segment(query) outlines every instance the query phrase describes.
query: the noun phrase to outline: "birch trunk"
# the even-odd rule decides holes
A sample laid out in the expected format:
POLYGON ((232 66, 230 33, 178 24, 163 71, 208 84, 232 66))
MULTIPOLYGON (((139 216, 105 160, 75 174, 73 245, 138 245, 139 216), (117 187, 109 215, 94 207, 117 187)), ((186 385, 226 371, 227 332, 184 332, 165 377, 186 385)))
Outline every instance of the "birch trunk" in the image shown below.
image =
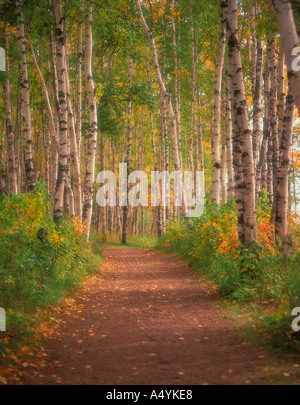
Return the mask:
POLYGON ((34 190, 36 186, 36 176, 34 168, 32 150, 32 138, 31 115, 30 105, 29 86, 27 63, 25 41, 25 34, 24 17, 21 9, 23 5, 23 0, 16 0, 18 23, 18 45, 21 57, 20 66, 20 81, 22 102, 23 118, 24 158, 25 172, 28 190, 34 190))
POLYGON ((269 43, 269 48, 268 55, 270 59, 270 102, 269 106, 270 120, 270 126, 271 134, 270 147, 273 147, 270 151, 270 156, 272 156, 272 182, 273 198, 272 223, 274 223, 274 217, 276 209, 275 207, 276 203, 276 180, 278 169, 278 155, 279 151, 278 144, 278 133, 277 110, 277 61, 276 57, 275 42, 273 38, 269 43))
POLYGON ((212 136, 212 194, 213 200, 216 204, 220 204, 220 172, 221 168, 220 159, 220 135, 221 113, 221 95, 222 77, 224 61, 225 54, 226 40, 226 36, 225 27, 222 23, 219 46, 219 50, 217 66, 215 86, 214 107, 213 129, 212 136))
POLYGON ((14 136, 12 123, 11 102, 11 91, 9 75, 10 75, 10 69, 8 53, 8 47, 9 45, 8 40, 7 25, 8 24, 4 23, 4 46, 6 50, 6 73, 7 75, 4 81, 3 87, 4 97, 5 120, 6 128, 6 141, 7 149, 8 171, 8 176, 9 192, 14 194, 18 194, 17 171, 16 160, 15 155, 14 136))
POLYGON ((76 123, 76 129, 77 147, 79 162, 80 163, 81 150, 82 134, 82 68, 83 46, 83 22, 80 15, 78 26, 78 37, 77 60, 77 100, 76 123))
POLYGON ((291 2, 287 0, 273 0, 274 9, 276 11, 280 35, 281 39, 281 43, 285 53, 285 57, 286 61, 288 78, 290 83, 296 105, 300 114, 300 71, 295 68, 296 63, 296 59, 299 53, 295 52, 295 48, 299 46, 299 40, 298 36, 291 6, 291 2))
POLYGON ((250 13, 249 30, 249 34, 251 38, 251 43, 250 47, 251 47, 250 61, 251 71, 252 93, 252 94, 254 98, 254 94, 256 85, 257 62, 258 51, 257 53, 258 48, 258 44, 255 21, 259 19, 260 18, 257 7, 258 7, 256 4, 254 5, 252 0, 250 1, 251 9, 250 13))
POLYGON ((288 214, 288 184, 290 164, 290 157, 292 138, 294 111, 294 106, 295 106, 292 92, 290 89, 286 101, 286 111, 283 124, 283 128, 280 146, 280 155, 277 179, 276 197, 277 201, 276 205, 275 226, 275 233, 282 241, 285 253, 288 254, 289 241, 288 234, 288 222, 287 218, 288 214))
POLYGON ((273 191, 274 193, 273 186, 273 142, 272 137, 270 132, 269 135, 267 143, 267 170, 266 175, 267 173, 267 180, 266 178, 267 184, 267 189, 269 196, 269 205, 272 206, 273 204, 273 198, 274 196, 273 191))
POLYGON ((174 112, 171 96, 167 90, 160 68, 157 54, 157 50, 155 41, 152 30, 148 26, 144 17, 141 6, 140 0, 136 0, 137 9, 145 33, 148 37, 151 45, 153 61, 158 82, 165 103, 167 107, 170 121, 172 142, 174 165, 176 171, 181 171, 181 167, 179 151, 177 129, 176 116, 174 112))
POLYGON ((278 125, 278 142, 280 146, 283 127, 284 118, 285 116, 285 93, 284 78, 285 80, 284 73, 284 52, 282 46, 280 46, 278 65, 277 76, 278 82, 277 95, 278 103, 277 107, 278 125))
POLYGON ((263 69, 263 46, 261 41, 257 41, 256 49, 257 49, 255 83, 254 93, 253 100, 253 159, 255 167, 257 166, 258 157, 259 149, 261 141, 261 128, 262 96, 263 69))
POLYGON ((54 0, 54 7, 56 26, 56 52, 57 66, 58 86, 59 108, 58 112, 60 137, 59 144, 59 164, 55 195, 54 198, 54 221, 59 222, 63 214, 64 198, 64 192, 69 171, 69 151, 68 128, 68 114, 66 88, 66 79, 65 72, 66 68, 65 53, 65 43, 64 20, 62 12, 62 0, 54 0))
MULTIPOLYGON (((132 116, 131 118, 132 110, 132 102, 130 96, 127 105, 127 180, 131 170, 131 164, 132 144, 132 116)), ((127 244, 127 235, 128 217, 129 213, 128 200, 126 204, 123 208, 123 213, 122 236, 122 244, 127 244)), ((128 72, 128 84, 129 90, 131 87, 133 71, 132 59, 130 55, 129 59, 128 72)), ((127 185, 127 193, 128 191, 128 183, 127 185)))
MULTIPOLYGON (((196 125, 196 118, 195 114, 196 106, 196 54, 195 43, 193 23, 192 24, 191 30, 192 32, 192 43, 191 47, 192 51, 192 70, 191 74, 192 84, 192 91, 191 110, 191 114, 190 145, 190 154, 189 158, 190 164, 190 170, 196 172, 198 165, 198 150, 197 152, 198 144, 198 137, 196 125), (195 163, 194 160, 194 152, 196 152, 195 155, 195 163)), ((190 16, 192 19, 192 5, 190 1, 190 16)))
POLYGON ((232 78, 233 98, 233 110, 235 117, 237 128, 240 134, 238 134, 242 156, 243 178, 243 204, 242 209, 243 217, 243 221, 238 224, 242 227, 240 235, 240 241, 242 245, 249 246, 257 240, 257 231, 255 207, 255 188, 254 173, 253 156, 251 136, 248 119, 247 106, 245 95, 243 74, 240 47, 238 36, 238 25, 237 12, 238 14, 237 0, 228 0, 228 10, 225 6, 224 15, 228 32, 229 62, 230 70, 230 74, 232 78))
POLYGON ((65 47, 66 53, 66 69, 65 73, 66 87, 67 102, 68 114, 68 127, 70 143, 70 154, 72 163, 73 175, 73 185, 74 207, 74 215, 80 219, 82 218, 82 196, 81 187, 80 166, 80 162, 77 144, 77 140, 75 124, 73 110, 71 100, 70 87, 69 70, 68 63, 67 46, 65 47))
POLYGON ((200 171, 204 171, 205 166, 204 161, 204 155, 203 136, 202 124, 201 115, 201 106, 200 95, 198 98, 198 105, 199 117, 198 121, 199 137, 199 153, 200 161, 199 163, 200 167, 200 171))
POLYGON ((256 197, 258 198, 260 195, 262 190, 266 188, 266 164, 267 160, 268 144, 270 136, 269 110, 270 90, 270 64, 269 59, 267 56, 264 76, 264 107, 263 130, 263 137, 260 149, 260 151, 257 144, 257 152, 260 156, 257 156, 256 175, 256 197))
POLYGON ((220 173, 221 191, 222 198, 221 202, 223 206, 226 202, 227 200, 227 196, 226 181, 225 183, 226 177, 226 133, 224 133, 221 140, 222 145, 221 154, 221 169, 220 173))
MULTIPOLYGON (((100 140, 100 153, 101 159, 100 157, 101 165, 101 171, 105 171, 105 144, 104 133, 102 132, 100 140)), ((106 228, 107 228, 106 224, 107 220, 106 215, 106 207, 99 207, 100 211, 102 215, 102 232, 104 241, 106 241, 106 235, 107 231, 106 228)))
MULTIPOLYGON (((158 171, 159 168, 158 163, 157 150, 155 136, 154 128, 153 111, 152 105, 151 105, 149 110, 150 126, 151 138, 153 154, 154 171, 158 171)), ((149 91, 148 89, 149 97, 151 97, 152 85, 151 74, 150 69, 150 65, 147 51, 147 47, 145 46, 146 67, 147 71, 148 85, 149 91)), ((160 212, 161 208, 159 204, 156 208, 155 213, 156 211, 155 220, 155 224, 157 228, 157 232, 158 236, 161 236, 160 216, 160 212)), ((159 189, 158 191, 157 189, 157 195, 158 193, 159 189)))
MULTIPOLYGON (((234 192, 236 199, 237 212, 238 220, 238 228, 239 240, 245 240, 244 213, 244 195, 243 176, 242 153, 240 135, 236 114, 234 114, 233 110, 233 106, 231 102, 232 129, 232 161, 234 176, 233 180, 234 188, 234 192)), ((228 86, 231 97, 231 101, 233 98, 233 90, 231 74, 229 72, 228 79, 228 86)))
POLYGON ((230 202, 234 195, 234 178, 232 158, 232 129, 231 98, 231 94, 229 80, 228 75, 228 71, 226 74, 226 92, 225 109, 226 131, 226 136, 227 168, 227 175, 228 179, 227 190, 227 198, 230 202))
MULTIPOLYGON (((53 174, 52 176, 56 181, 57 177, 58 163, 57 158, 59 151, 59 145, 57 133, 54 120, 54 116, 53 111, 50 100, 49 90, 46 84, 42 73, 35 55, 30 36, 27 30, 26 35, 29 46, 30 51, 34 65, 39 76, 42 87, 41 86, 43 96, 45 101, 48 115, 48 123, 49 129, 52 145, 52 152, 53 156, 52 163, 52 170, 53 174)), ((50 174, 49 177, 50 180, 50 174)))
POLYGON ((82 212, 83 221, 86 227, 86 238, 89 239, 92 214, 92 208, 94 187, 95 167, 95 159, 97 143, 98 129, 97 109, 96 100, 95 88, 92 71, 92 48, 93 50, 92 26, 93 0, 88 0, 88 14, 85 23, 86 38, 85 51, 85 73, 86 87, 88 96, 89 114, 89 135, 86 156, 86 167, 84 181, 84 191, 83 214, 82 212))
MULTIPOLYGON (((175 111, 177 127, 177 137, 179 141, 181 138, 181 118, 180 105, 179 98, 180 100, 178 78, 177 74, 175 74, 174 83, 174 89, 175 95, 174 99, 175 103, 175 111)), ((173 16, 171 20, 172 28, 172 41, 173 51, 174 69, 176 73, 178 70, 177 43, 176 38, 176 28, 175 19, 173 16)), ((171 12, 175 13, 175 1, 173 0, 171 2, 171 12)), ((179 149, 179 155, 180 163, 182 166, 182 161, 181 152, 179 149)))

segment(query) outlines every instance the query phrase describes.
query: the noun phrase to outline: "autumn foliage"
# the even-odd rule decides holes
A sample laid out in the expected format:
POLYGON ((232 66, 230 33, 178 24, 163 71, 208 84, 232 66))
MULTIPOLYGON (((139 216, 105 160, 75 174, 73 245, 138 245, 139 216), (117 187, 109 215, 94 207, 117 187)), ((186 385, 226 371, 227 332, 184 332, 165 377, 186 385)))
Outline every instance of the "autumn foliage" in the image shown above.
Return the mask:
POLYGON ((98 261, 88 245, 84 236, 84 227, 81 221, 76 218, 63 220, 59 227, 53 222, 52 211, 53 204, 45 189, 44 185, 38 184, 37 189, 29 194, 21 193, 9 197, 2 195, 0 202, 0 306, 6 310, 7 333, 1 333, 0 346, 0 360, 9 359, 10 347, 22 343, 35 335, 36 327, 40 320, 39 315, 41 310, 57 304, 76 287, 89 270, 95 270, 93 263, 98 261))
POLYGON ((268 338, 275 344, 300 350, 300 346, 291 331, 291 310, 299 305, 300 291, 300 279, 299 275, 300 261, 300 226, 299 217, 296 212, 289 215, 289 231, 293 242, 291 255, 288 259, 281 253, 280 240, 275 241, 274 230, 271 219, 271 208, 268 202, 268 197, 266 193, 260 200, 257 210, 258 234, 258 242, 250 249, 241 246, 238 240, 237 227, 237 219, 234 200, 229 202, 221 207, 215 205, 210 197, 207 198, 204 214, 198 218, 187 220, 183 217, 170 223, 165 234, 160 238, 159 248, 168 252, 175 252, 187 259, 191 267, 213 282, 218 292, 231 301, 246 304, 252 303, 255 307, 263 309, 264 313, 256 322, 268 338))

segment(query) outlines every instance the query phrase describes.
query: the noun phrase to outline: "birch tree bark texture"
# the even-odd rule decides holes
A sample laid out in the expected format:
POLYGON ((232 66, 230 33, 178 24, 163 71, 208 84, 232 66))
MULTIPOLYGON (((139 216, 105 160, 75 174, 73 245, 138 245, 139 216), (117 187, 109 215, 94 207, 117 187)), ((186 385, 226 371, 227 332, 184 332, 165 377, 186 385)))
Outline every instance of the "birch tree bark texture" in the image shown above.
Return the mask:
POLYGON ((55 222, 59 222, 62 216, 64 203, 64 192, 69 171, 70 156, 68 134, 68 113, 66 87, 66 77, 65 72, 66 68, 65 51, 65 43, 64 20, 62 10, 62 0, 54 0, 54 7, 56 27, 56 50, 58 85, 58 108, 59 130, 60 137, 59 142, 59 162, 58 173, 54 198, 54 218, 55 222))
POLYGON ((249 246, 257 240, 257 229, 255 207, 255 183, 253 157, 252 142, 248 118, 243 76, 243 72, 239 40, 238 35, 238 11, 237 0, 225 0, 221 2, 223 17, 226 25, 228 37, 229 72, 232 83, 232 99, 233 113, 235 125, 235 132, 238 131, 234 136, 238 140, 241 153, 242 163, 242 178, 240 194, 243 200, 240 204, 239 221, 239 237, 241 245, 249 246))
POLYGON ((161 71, 159 64, 157 53, 157 49, 153 33, 151 29, 149 28, 145 19, 143 13, 140 0, 136 0, 136 4, 141 23, 145 33, 149 39, 151 45, 153 61, 158 83, 160 87, 161 93, 167 107, 170 121, 173 155, 175 171, 181 171, 181 167, 178 142, 177 124, 176 117, 173 106, 172 101, 171 95, 167 90, 161 71))
POLYGON ((212 134, 212 196, 215 203, 218 204, 220 203, 220 183, 221 185, 220 176, 221 171, 220 154, 220 144, 221 110, 221 95, 222 79, 226 42, 226 36, 225 27, 222 23, 219 46, 219 50, 217 66, 215 86, 214 107, 213 131, 212 134))
POLYGON ((89 110, 89 132, 88 143, 86 153, 86 163, 83 190, 83 205, 82 214, 83 222, 86 227, 86 238, 89 240, 91 223, 95 173, 95 160, 97 144, 98 132, 97 103, 96 105, 96 91, 93 78, 92 67, 92 54, 93 48, 92 25, 93 1, 89 0, 87 3, 88 9, 88 14, 85 21, 85 52, 84 65, 86 86, 88 98, 89 110))
POLYGON ((281 239, 283 247, 284 254, 288 256, 289 252, 290 240, 288 236, 288 222, 287 218, 288 214, 288 184, 290 164, 290 155, 292 140, 293 127, 294 109, 295 105, 293 95, 289 85, 289 92, 286 99, 286 106, 281 139, 280 146, 280 152, 278 170, 277 178, 276 199, 275 229, 275 234, 281 239))
POLYGON ((273 5, 277 15, 279 29, 282 47, 283 47, 286 61, 288 78, 291 85, 291 89, 294 97, 295 103, 300 114, 300 70, 297 69, 296 63, 296 59, 299 54, 296 48, 300 46, 299 38, 297 32, 292 10, 291 3, 289 0, 273 0, 273 5))
POLYGON ((34 190, 36 186, 36 176, 33 163, 32 144, 32 136, 31 115, 30 104, 29 85, 26 53, 25 38, 25 29, 24 16, 22 10, 23 0, 16 0, 18 24, 18 46, 21 58, 20 65, 20 77, 21 95, 23 115, 23 127, 24 149, 24 162, 27 187, 29 191, 34 190))
MULTIPOLYGON (((10 71, 9 62, 8 52, 6 52, 6 71, 7 75, 4 81, 3 87, 5 116, 6 130, 7 159, 8 161, 8 172, 9 192, 14 194, 18 194, 17 169, 15 156, 14 137, 13 128, 12 124, 11 101, 11 92, 9 75, 10 71)), ((7 25, 5 22, 3 31, 4 33, 4 46, 7 51, 8 49, 8 40, 7 25)))
MULTIPOLYGON (((132 139, 132 104, 131 97, 130 95, 127 104, 127 160, 126 158, 127 166, 127 179, 131 171, 132 139)), ((127 230, 128 224, 129 208, 127 203, 123 208, 123 212, 122 235, 122 244, 127 244, 127 230)), ((133 74, 133 65, 131 56, 129 56, 128 71, 128 87, 130 92, 132 80, 133 74)), ((127 194, 128 196, 129 187, 127 183, 127 194)))

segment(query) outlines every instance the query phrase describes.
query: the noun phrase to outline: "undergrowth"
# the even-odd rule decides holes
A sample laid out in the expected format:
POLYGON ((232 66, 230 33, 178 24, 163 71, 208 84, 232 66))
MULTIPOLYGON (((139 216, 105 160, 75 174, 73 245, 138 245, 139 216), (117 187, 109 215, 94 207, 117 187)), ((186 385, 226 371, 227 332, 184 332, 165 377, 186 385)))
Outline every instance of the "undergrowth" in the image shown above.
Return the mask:
POLYGON ((219 292, 228 300, 245 306, 253 301, 259 309, 263 310, 264 316, 256 317, 257 327, 267 342, 274 346, 300 352, 300 332, 294 332, 291 327, 292 321, 295 317, 291 316, 292 309, 300 306, 300 230, 299 219, 295 215, 289 217, 289 232, 293 239, 293 251, 290 257, 286 258, 281 252, 280 245, 274 241, 274 228, 270 225, 271 209, 264 195, 257 209, 258 235, 258 243, 250 249, 243 248, 239 245, 235 202, 231 201, 219 208, 212 202, 211 198, 207 198, 204 212, 201 217, 188 220, 183 217, 170 222, 167 228, 166 234, 161 237, 158 243, 158 248, 168 252, 176 252, 186 259, 191 267, 215 283, 219 292))
POLYGON ((6 311, 6 332, 0 332, 0 362, 9 361, 14 355, 17 348, 34 340, 38 331, 37 327, 43 315, 53 307, 59 304, 79 286, 84 277, 98 271, 101 258, 101 253, 95 244, 87 244, 84 235, 84 229, 82 224, 78 219, 64 218, 58 227, 54 222, 52 216, 52 203, 43 184, 38 184, 37 189, 27 194, 21 193, 9 197, 2 195, 0 201, 0 306, 6 311))
POLYGON ((145 235, 128 235, 126 244, 121 244, 121 238, 120 234, 107 234, 105 238, 102 234, 96 234, 96 233, 92 236, 92 240, 97 241, 98 244, 106 245, 111 246, 118 247, 122 248, 123 247, 129 248, 127 247, 138 248, 151 249, 156 247, 158 240, 157 236, 145 235))

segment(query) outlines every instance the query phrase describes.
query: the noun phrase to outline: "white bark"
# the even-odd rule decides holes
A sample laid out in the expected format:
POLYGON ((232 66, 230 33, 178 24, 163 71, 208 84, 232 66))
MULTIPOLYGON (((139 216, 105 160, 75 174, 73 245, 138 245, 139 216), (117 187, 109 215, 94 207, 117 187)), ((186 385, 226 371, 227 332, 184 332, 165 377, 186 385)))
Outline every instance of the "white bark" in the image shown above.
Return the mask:
MULTIPOLYGON (((17 171, 15 155, 14 138, 12 123, 11 102, 11 98, 10 96, 11 92, 10 81, 9 77, 10 69, 8 53, 6 51, 6 71, 7 75, 4 81, 3 87, 4 97, 5 120, 6 124, 6 140, 7 150, 8 170, 9 192, 14 194, 18 194, 17 171)), ((4 24, 4 45, 6 50, 8 50, 8 39, 7 26, 8 25, 4 24)))
POLYGON ((68 70, 68 56, 66 52, 66 66, 67 68, 65 72, 66 88, 67 101, 68 115, 68 126, 70 141, 70 152, 72 164, 73 174, 73 186, 74 206, 74 210, 75 216, 81 219, 82 215, 82 200, 81 189, 80 166, 80 161, 78 151, 78 147, 76 133, 75 124, 70 92, 70 82, 68 70))
POLYGON ((255 208, 255 193, 254 170, 252 145, 247 110, 247 103, 245 98, 245 94, 243 73, 239 39, 238 38, 238 23, 237 15, 238 11, 237 0, 228 0, 228 9, 225 8, 224 12, 228 33, 229 57, 229 69, 232 80, 232 91, 233 108, 238 135, 242 158, 243 176, 243 180, 242 184, 243 192, 242 217, 239 223, 239 230, 240 242, 248 246, 257 239, 257 230, 255 208))
POLYGON ((136 3, 141 22, 145 33, 148 37, 151 45, 153 61, 158 82, 163 97, 168 110, 170 122, 172 140, 173 154, 175 170, 181 171, 180 157, 179 152, 178 142, 177 127, 176 116, 174 112, 171 96, 168 92, 160 69, 157 53, 156 45, 152 30, 148 26, 145 19, 142 11, 141 4, 140 0, 136 0, 136 3))
POLYGON ((65 44, 64 21, 62 13, 62 0, 55 0, 54 3, 55 18, 56 24, 56 50, 57 64, 58 86, 59 108, 58 117, 59 115, 59 130, 60 134, 59 151, 59 165, 58 174, 54 199, 54 219, 57 223, 61 219, 63 211, 64 199, 64 191, 69 172, 69 151, 68 128, 68 114, 66 88, 66 79, 65 72, 66 68, 65 57, 65 44))
POLYGON ((221 113, 221 95, 222 77, 224 61, 225 53, 226 39, 225 28, 222 24, 219 46, 219 51, 217 67, 216 74, 215 91, 214 102, 214 117, 213 121, 212 144, 212 196, 215 203, 218 204, 220 203, 220 173, 221 169, 220 158, 220 135, 221 113))
POLYGON ((86 166, 84 180, 84 190, 83 214, 82 212, 83 221, 86 227, 86 238, 89 239, 92 214, 92 209, 94 188, 95 168, 95 161, 98 132, 98 126, 97 109, 95 88, 92 71, 92 52, 93 48, 92 27, 93 0, 88 0, 88 14, 85 21, 85 37, 86 41, 85 46, 85 57, 84 62, 86 87, 88 96, 89 114, 89 135, 86 156, 86 166))
POLYGON ((273 4, 277 15, 279 30, 281 38, 281 43, 283 47, 285 54, 287 69, 288 76, 295 102, 300 114, 300 71, 295 70, 296 60, 295 60, 299 55, 299 53, 295 52, 295 48, 299 47, 300 45, 295 23, 291 6, 291 2, 287 0, 273 0, 273 4))
POLYGON ((23 117, 23 127, 24 149, 24 157, 25 171, 27 182, 28 190, 34 190, 36 185, 36 178, 33 161, 32 150, 32 138, 31 115, 30 105, 29 86, 27 63, 25 42, 25 38, 24 17, 21 8, 23 4, 23 0, 17 0, 16 3, 17 8, 18 26, 18 45, 21 57, 20 68, 20 79, 22 103, 23 117))

